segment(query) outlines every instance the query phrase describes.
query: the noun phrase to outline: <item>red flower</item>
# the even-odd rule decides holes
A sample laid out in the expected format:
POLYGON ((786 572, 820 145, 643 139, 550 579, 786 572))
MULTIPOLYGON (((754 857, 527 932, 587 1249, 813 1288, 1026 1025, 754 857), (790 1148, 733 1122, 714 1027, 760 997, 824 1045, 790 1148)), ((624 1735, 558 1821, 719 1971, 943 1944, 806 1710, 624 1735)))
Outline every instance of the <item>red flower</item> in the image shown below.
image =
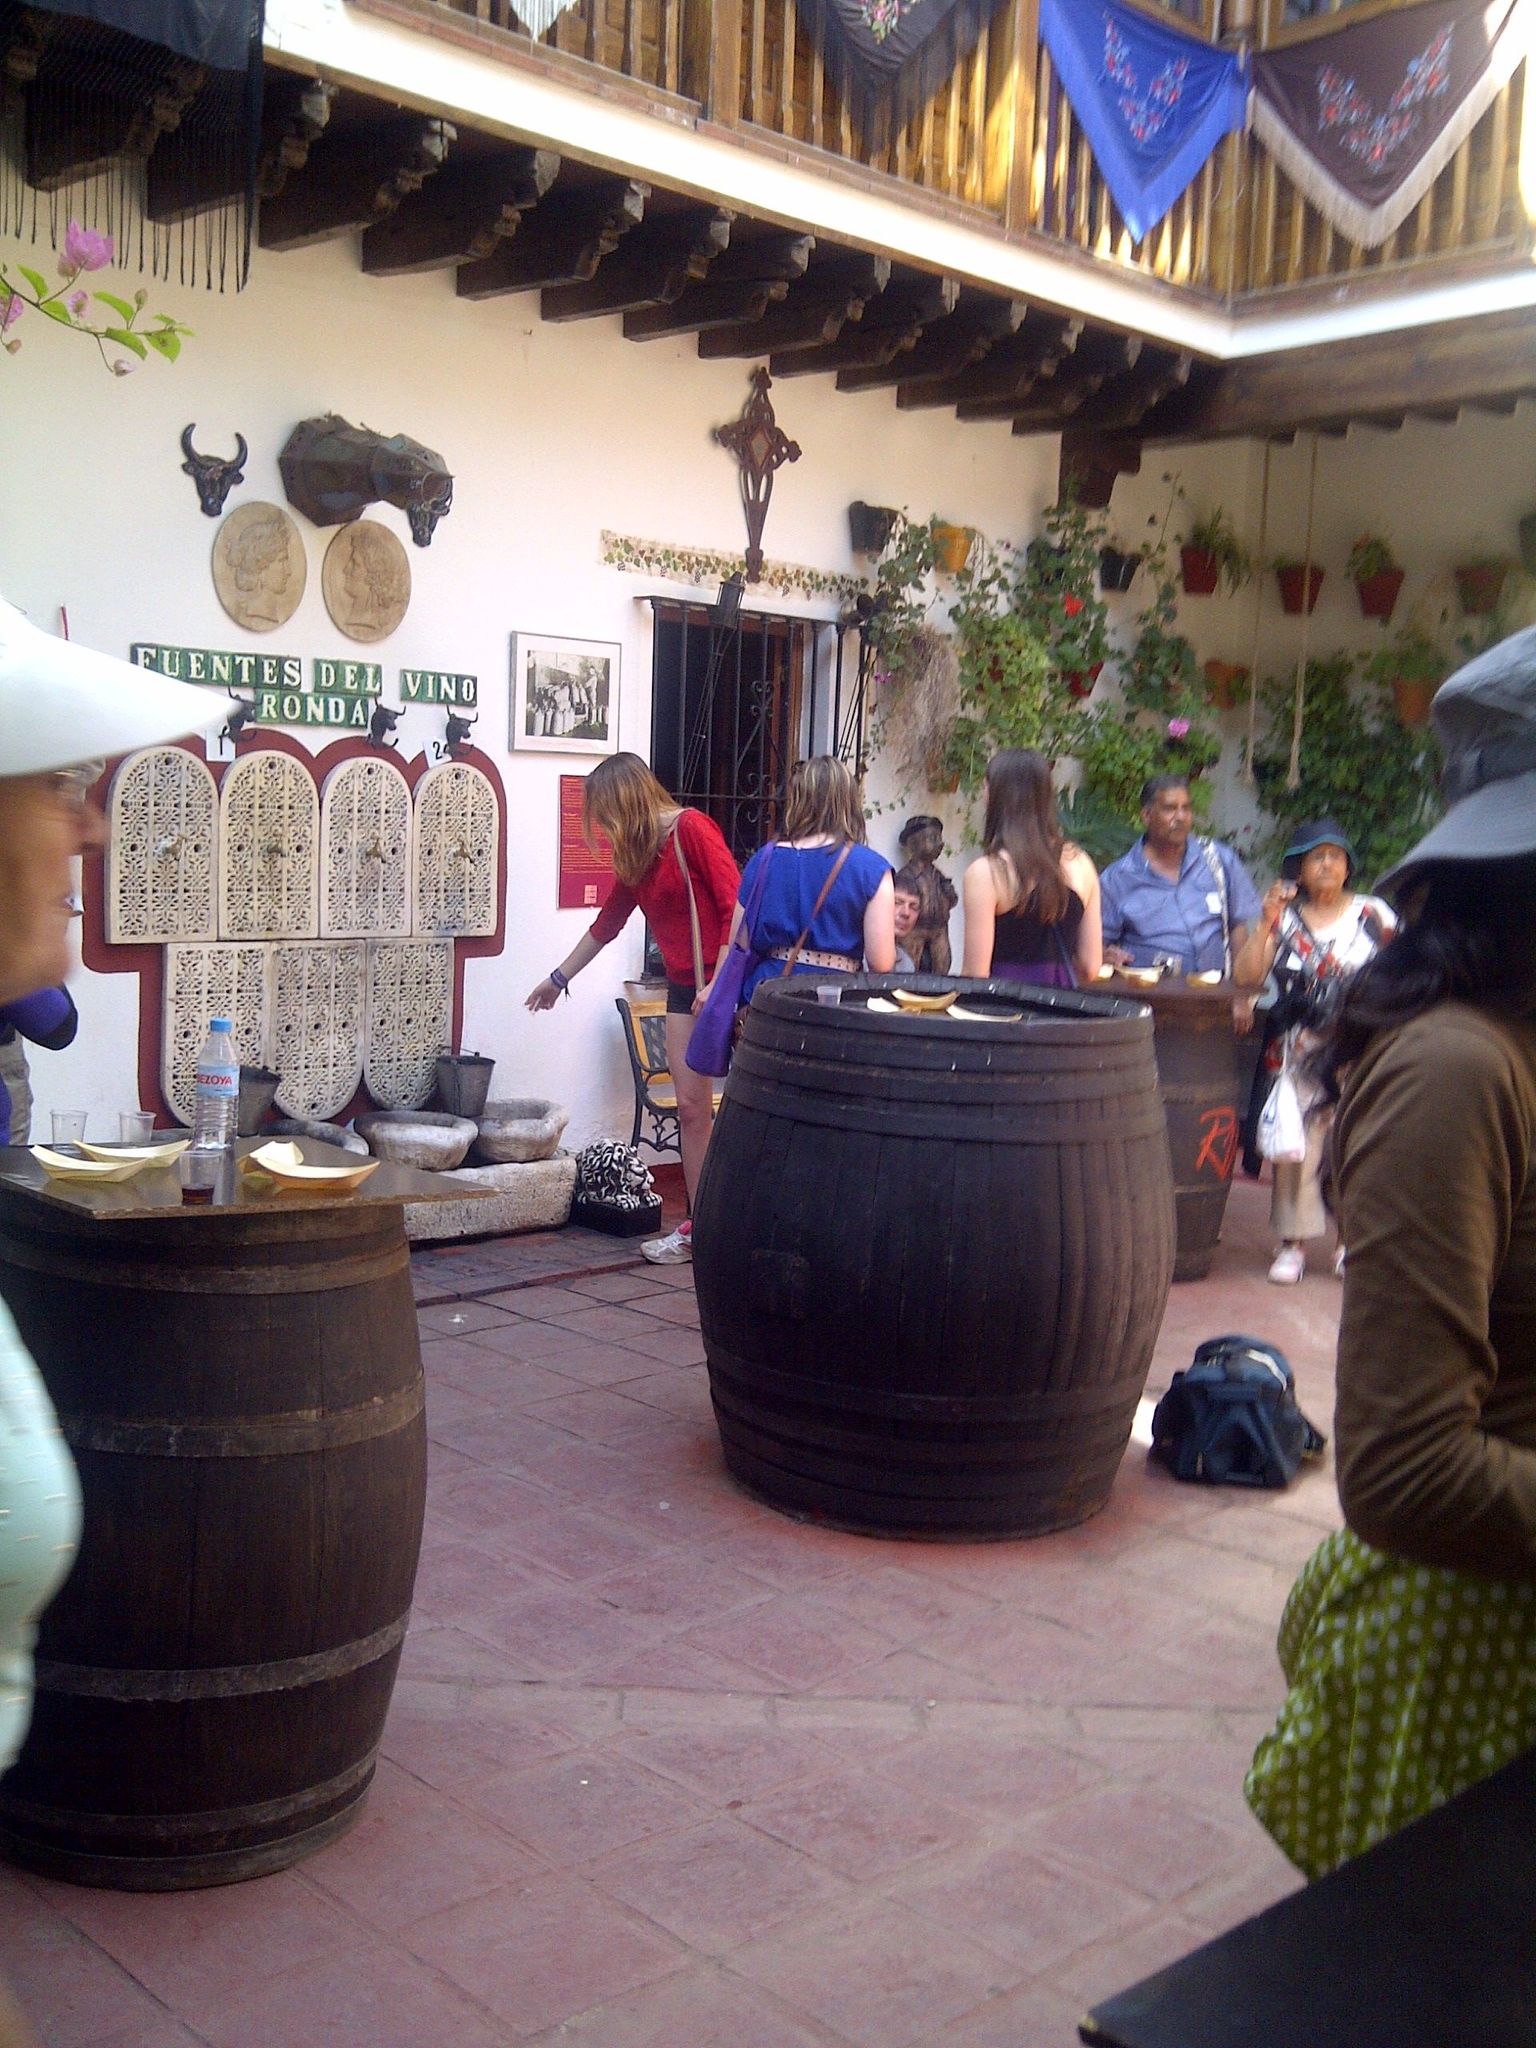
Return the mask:
POLYGON ((1069 593, 1063 597, 1062 603, 1064 612, 1068 618, 1074 618, 1084 610, 1084 601, 1078 597, 1069 593))

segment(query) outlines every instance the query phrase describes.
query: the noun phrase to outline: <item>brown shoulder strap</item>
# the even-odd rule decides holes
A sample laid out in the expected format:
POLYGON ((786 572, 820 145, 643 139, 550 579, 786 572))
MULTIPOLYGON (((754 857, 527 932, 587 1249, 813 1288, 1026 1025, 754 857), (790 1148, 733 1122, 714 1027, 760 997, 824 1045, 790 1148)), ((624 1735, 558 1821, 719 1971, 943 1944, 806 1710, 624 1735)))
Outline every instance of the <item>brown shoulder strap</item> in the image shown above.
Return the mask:
POLYGON ((852 849, 852 841, 845 842, 830 870, 819 894, 807 924, 792 948, 782 970, 782 978, 791 975, 816 919, 824 905, 836 880, 852 849))
POLYGON ((683 876, 688 902, 691 938, 696 991, 705 988, 705 978, 700 923, 691 875, 682 847, 680 827, 683 814, 681 811, 672 828, 672 840, 677 860, 683 876))

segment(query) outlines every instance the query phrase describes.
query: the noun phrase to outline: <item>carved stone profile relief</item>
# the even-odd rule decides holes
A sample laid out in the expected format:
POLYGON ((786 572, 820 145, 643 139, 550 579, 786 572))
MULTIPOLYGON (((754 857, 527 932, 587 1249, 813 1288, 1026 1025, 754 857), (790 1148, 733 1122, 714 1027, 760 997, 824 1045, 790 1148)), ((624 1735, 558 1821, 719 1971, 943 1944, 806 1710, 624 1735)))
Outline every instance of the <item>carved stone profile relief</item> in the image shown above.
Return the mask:
POLYGON ((340 529, 327 547, 322 570, 322 593, 332 621, 341 632, 356 641, 379 641, 395 631, 405 616, 411 597, 411 571, 404 547, 389 529, 374 521, 359 520, 340 529))
POLYGON ((213 546, 212 567, 216 592, 226 612, 239 625, 252 632, 273 631, 291 619, 305 592, 307 570, 302 541, 293 520, 282 508, 267 502, 255 502, 239 507, 221 524, 213 546))

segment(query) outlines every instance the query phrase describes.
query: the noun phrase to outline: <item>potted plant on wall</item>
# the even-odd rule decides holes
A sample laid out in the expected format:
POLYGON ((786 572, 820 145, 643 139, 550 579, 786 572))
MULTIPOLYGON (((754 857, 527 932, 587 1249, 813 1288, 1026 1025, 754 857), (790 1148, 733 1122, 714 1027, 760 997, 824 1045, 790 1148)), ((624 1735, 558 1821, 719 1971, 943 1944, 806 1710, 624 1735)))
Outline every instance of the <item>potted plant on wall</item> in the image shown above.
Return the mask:
POLYGON ((931 528, 937 565, 946 574, 957 575, 963 571, 970 553, 973 537, 971 529, 935 518, 931 523, 931 528))
POLYGON ((1315 608, 1324 576, 1324 569, 1316 563, 1309 565, 1293 559, 1281 559, 1274 564, 1281 595, 1283 610, 1289 614, 1311 613, 1315 608))
POLYGON ((1100 550, 1100 586, 1107 592, 1123 593, 1129 589, 1141 564, 1142 556, 1140 551, 1125 551, 1107 543, 1100 550))
POLYGON ((1182 584, 1187 595, 1212 595, 1221 582, 1233 594, 1252 576, 1253 563, 1223 508, 1218 507, 1194 520, 1184 535, 1180 550, 1182 584))
POLYGON ((1510 565, 1507 559, 1489 555, 1475 557, 1455 567, 1453 571, 1463 613, 1470 616, 1490 614, 1497 609, 1510 565))
POLYGON ((1367 680, 1390 689, 1399 721, 1406 727, 1417 728, 1427 723, 1434 695, 1449 671, 1449 662, 1439 645, 1418 626, 1406 625, 1367 661, 1363 672, 1367 680))
POLYGON ((1029 543, 1022 556, 1010 606, 1047 650, 1050 665, 1075 697, 1087 697, 1099 675, 1109 652, 1106 608, 1097 586, 1105 535, 1103 518, 1065 497, 1043 514, 1044 536, 1029 543))
POLYGON ((1211 658, 1202 665, 1207 699, 1216 710, 1225 712, 1235 708, 1251 673, 1248 666, 1211 658))
POLYGON ((1396 561, 1389 543, 1378 535, 1365 534, 1356 539, 1348 556, 1347 573, 1356 586, 1362 616, 1386 623, 1390 620, 1404 581, 1404 572, 1396 561))

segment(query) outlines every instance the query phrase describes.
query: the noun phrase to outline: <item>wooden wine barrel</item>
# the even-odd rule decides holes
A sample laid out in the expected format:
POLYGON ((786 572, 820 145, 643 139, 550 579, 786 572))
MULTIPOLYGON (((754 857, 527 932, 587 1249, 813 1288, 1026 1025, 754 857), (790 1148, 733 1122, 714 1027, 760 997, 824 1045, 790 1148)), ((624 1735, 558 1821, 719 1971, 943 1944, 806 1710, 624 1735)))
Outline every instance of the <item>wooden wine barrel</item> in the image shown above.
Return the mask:
POLYGON ((1143 999, 1153 1011, 1155 1055, 1166 1112, 1174 1184, 1177 1231, 1173 1278, 1177 1283, 1202 1278, 1210 1271, 1221 1230, 1240 1144, 1241 1115, 1232 1006, 1237 991, 1229 983, 1193 986, 1175 977, 1146 987, 1114 981, 1113 987, 1143 999))
POLYGON ((775 1506, 849 1528, 925 1537, 991 1537, 1041 1532, 1083 1520, 1103 1505, 1130 1433, 1166 1301, 1175 1236, 1168 1151, 1146 1007, 1126 999, 915 976, 900 984, 921 991, 947 988, 1013 1022, 882 1015, 862 1007, 890 978, 854 979, 837 1008, 821 1007, 803 980, 770 982, 756 993, 731 1072, 695 1206, 694 1269, 714 1405, 727 1466, 740 1482, 775 1506))
POLYGON ((425 1441, 420 1357, 400 1205, 205 1209, 104 1220, 0 1186, 0 1287, 46 1380, 80 1472, 85 1517, 77 1564, 40 1624, 34 1721, 18 1762, 0 1783, 0 1848, 16 1862, 81 1883, 157 1891, 233 1881, 277 1870, 340 1833, 355 1817, 369 1784, 409 1612, 424 1508, 425 1441))

